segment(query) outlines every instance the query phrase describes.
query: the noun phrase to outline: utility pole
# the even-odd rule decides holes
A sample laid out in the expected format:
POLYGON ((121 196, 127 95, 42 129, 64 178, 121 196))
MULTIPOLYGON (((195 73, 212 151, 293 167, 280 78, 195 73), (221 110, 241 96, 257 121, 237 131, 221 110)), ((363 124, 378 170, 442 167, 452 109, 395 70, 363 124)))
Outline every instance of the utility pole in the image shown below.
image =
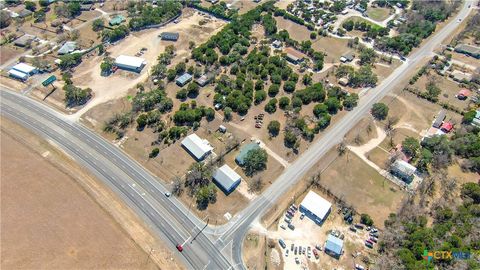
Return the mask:
POLYGON ((209 222, 209 218, 207 218, 207 221, 204 227, 195 235, 190 243, 192 244, 193 242, 200 233, 208 226, 209 222))

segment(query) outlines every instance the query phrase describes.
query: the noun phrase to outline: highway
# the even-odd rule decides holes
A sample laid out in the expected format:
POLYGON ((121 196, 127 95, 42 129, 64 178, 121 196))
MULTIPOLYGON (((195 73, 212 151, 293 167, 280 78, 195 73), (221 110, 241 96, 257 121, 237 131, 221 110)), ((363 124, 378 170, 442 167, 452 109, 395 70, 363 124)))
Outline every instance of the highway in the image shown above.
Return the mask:
POLYGON ((149 172, 120 149, 80 123, 70 120, 64 115, 37 101, 2 87, 0 93, 1 114, 36 133, 57 145, 83 166, 93 173, 123 199, 170 248, 175 249, 175 245, 185 243, 185 250, 179 255, 188 269, 244 269, 242 258, 242 247, 243 239, 251 225, 256 221, 287 191, 301 179, 311 167, 315 165, 327 152, 340 142, 349 130, 364 116, 368 113, 372 105, 380 100, 392 90, 397 82, 405 80, 408 72, 412 71, 420 61, 432 54, 434 48, 440 45, 441 41, 453 33, 459 24, 458 19, 465 19, 471 10, 467 5, 475 2, 466 2, 456 17, 433 36, 412 54, 407 61, 398 68, 378 86, 368 91, 360 100, 359 105, 336 123, 316 141, 282 173, 264 193, 253 201, 225 225, 216 227, 209 226, 191 243, 192 238, 205 226, 205 221, 196 217, 179 201, 175 197, 167 198, 164 194, 167 190, 162 181, 149 172))

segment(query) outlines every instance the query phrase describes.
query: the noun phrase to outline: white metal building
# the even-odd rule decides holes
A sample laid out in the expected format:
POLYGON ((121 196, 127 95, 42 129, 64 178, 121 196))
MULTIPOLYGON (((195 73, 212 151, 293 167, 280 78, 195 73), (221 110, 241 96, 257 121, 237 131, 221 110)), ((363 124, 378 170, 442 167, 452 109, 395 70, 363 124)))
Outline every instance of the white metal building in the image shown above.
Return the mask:
POLYGON ((185 138, 181 143, 182 146, 189 152, 198 160, 202 160, 212 152, 213 148, 207 140, 202 140, 199 136, 194 133, 185 138))
POLYGON ((115 60, 115 65, 119 68, 127 70, 135 71, 136 72, 140 72, 147 63, 145 59, 137 57, 123 55, 119 55, 115 60))
POLYGON ((12 67, 12 70, 15 70, 26 74, 30 76, 31 75, 35 74, 37 72, 37 68, 34 67, 24 63, 19 63, 12 67))
POLYGON ((12 69, 8 71, 10 77, 11 77, 22 80, 24 81, 28 79, 28 74, 12 69))
POLYGON ((213 175, 213 178, 221 190, 222 189, 226 194, 230 193, 240 184, 241 180, 241 176, 239 175, 232 169, 226 164, 221 167, 217 169, 213 175))
POLYGON ((324 221, 331 210, 332 204, 328 201, 323 198, 313 191, 309 191, 305 198, 303 200, 300 205, 300 211, 314 221, 315 223, 320 224, 324 221))

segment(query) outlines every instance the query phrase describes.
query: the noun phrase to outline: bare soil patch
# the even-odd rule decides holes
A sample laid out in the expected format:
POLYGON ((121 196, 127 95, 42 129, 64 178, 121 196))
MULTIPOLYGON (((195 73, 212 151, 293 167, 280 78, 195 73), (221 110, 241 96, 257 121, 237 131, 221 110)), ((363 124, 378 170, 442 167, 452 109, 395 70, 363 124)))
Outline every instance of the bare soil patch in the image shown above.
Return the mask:
POLYGON ((290 35, 291 38, 300 42, 304 40, 309 40, 310 38, 310 31, 304 26, 298 24, 289 20, 285 19, 282 17, 274 17, 277 23, 277 27, 279 30, 284 29, 288 31, 290 35))

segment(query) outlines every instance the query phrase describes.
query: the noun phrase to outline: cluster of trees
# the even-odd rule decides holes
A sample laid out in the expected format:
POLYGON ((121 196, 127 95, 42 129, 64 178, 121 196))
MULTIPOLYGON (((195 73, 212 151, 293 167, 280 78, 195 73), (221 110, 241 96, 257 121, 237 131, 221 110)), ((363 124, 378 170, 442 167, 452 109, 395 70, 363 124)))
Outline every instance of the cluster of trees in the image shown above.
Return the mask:
POLYGON ((348 85, 355 88, 358 87, 373 87, 377 84, 378 80, 378 76, 372 71, 372 67, 369 65, 362 65, 359 69, 355 70, 352 66, 348 65, 340 65, 337 69, 335 76, 338 78, 348 77, 348 85))
POLYGON ((406 14, 407 22, 398 28, 399 35, 392 37, 383 37, 377 40, 375 46, 382 50, 401 53, 401 54, 405 55, 409 54, 413 47, 417 47, 421 42, 424 39, 431 35, 435 30, 436 26, 439 22, 443 21, 449 17, 455 9, 459 6, 461 2, 455 1, 430 1, 414 0, 412 7, 406 14))
POLYGON ((105 23, 103 19, 101 18, 97 19, 95 19, 92 23, 92 30, 96 32, 103 30, 105 26, 105 23))
MULTIPOLYGON (((465 183, 460 188, 460 194, 462 199, 460 203, 450 198, 452 193, 457 190, 455 183, 439 179, 448 183, 450 188, 442 188, 447 195, 435 201, 428 213, 424 206, 418 204, 413 200, 407 201, 398 214, 391 214, 385 222, 385 230, 384 237, 379 244, 379 250, 382 256, 379 265, 381 269, 394 269, 400 267, 408 270, 427 269, 478 269, 480 265, 473 252, 479 249, 478 220, 480 213, 480 187, 478 183, 465 183), (458 260, 451 256, 435 256, 432 262, 426 264, 423 256, 424 250, 433 251, 470 252, 470 259, 458 260)), ((421 194, 421 196, 428 196, 428 194, 421 194)))
POLYGON ((323 69, 324 61, 324 53, 316 51, 312 48, 312 42, 309 40, 305 40, 307 41, 303 41, 298 45, 295 47, 310 57, 313 61, 313 67, 312 67, 314 71, 318 71, 322 69, 323 69))
POLYGON ((153 110, 148 112, 139 114, 136 120, 137 126, 137 130, 141 131, 142 130, 146 127, 152 128, 155 132, 161 132, 165 129, 166 125, 166 123, 160 119, 162 114, 159 110, 153 110))
POLYGON ((244 163, 243 168, 246 174, 246 175, 251 176, 260 171, 265 170, 267 166, 268 156, 267 152, 264 149, 258 148, 248 151, 244 159, 244 163))
POLYGON ((215 185, 211 182, 212 176, 212 168, 209 164, 205 163, 198 162, 191 165, 186 175, 184 184, 187 189, 190 196, 195 196, 197 205, 197 208, 203 210, 207 208, 209 204, 216 202, 217 189, 215 185))
MULTIPOLYGON (((165 52, 161 53, 157 58, 157 62, 158 61, 156 65, 152 66, 151 71, 151 76, 155 78, 163 79, 166 75, 169 76, 169 80, 171 81, 175 80, 176 73, 175 71, 171 72, 167 72, 167 66, 170 65, 175 53, 175 48, 173 45, 169 45, 165 48, 165 52), (174 76, 170 79, 170 76, 174 76)), ((182 62, 184 66, 186 64, 182 62)))
POLYGON ((101 71, 102 76, 107 76, 111 74, 112 69, 114 65, 114 59, 110 57, 105 57, 100 65, 101 71))
POLYGON ((73 81, 71 80, 72 76, 70 73, 65 73, 61 76, 65 83, 63 89, 65 92, 65 97, 64 101, 66 106, 69 107, 73 107, 82 105, 86 103, 92 96, 92 90, 89 88, 84 89, 77 87, 73 85, 73 81))
POLYGON ((387 36, 389 33, 389 29, 377 25, 373 23, 369 22, 365 20, 357 20, 355 21, 351 19, 342 23, 342 27, 347 31, 357 30, 360 31, 365 32, 365 37, 372 38, 387 36))
POLYGON ((141 111, 146 112, 151 111, 155 109, 162 113, 169 112, 173 107, 173 102, 166 94, 162 87, 155 88, 150 91, 139 91, 133 99, 132 104, 132 111, 136 113, 141 111))
POLYGON ((129 112, 122 114, 116 114, 111 118, 105 122, 103 130, 105 132, 112 133, 116 133, 118 139, 123 137, 125 133, 125 129, 133 122, 134 118, 134 117, 133 113, 129 112))
POLYGON ((196 107, 196 104, 193 100, 190 106, 186 103, 181 103, 179 110, 174 113, 173 120, 176 125, 193 125, 194 127, 198 127, 199 123, 202 119, 204 117, 209 121, 213 120, 215 116, 215 111, 211 108, 205 108, 204 106, 196 107))
POLYGON ((136 8, 135 15, 129 22, 129 28, 134 31, 139 30, 147 26, 153 25, 160 24, 167 21, 180 14, 182 9, 182 4, 178 1, 168 0, 166 1, 162 1, 162 4, 155 7, 152 6, 143 2, 134 2, 136 8))
POLYGON ((63 70, 69 69, 74 67, 81 63, 82 59, 82 54, 80 53, 74 53, 70 54, 66 54, 59 57, 60 61, 59 68, 63 70))
POLYGON ((75 18, 75 17, 80 15, 81 13, 81 9, 80 2, 78 1, 70 1, 72 2, 58 4, 56 5, 54 10, 56 15, 60 17, 69 18, 75 18))
POLYGON ((101 34, 102 38, 103 41, 114 42, 115 42, 124 38, 129 34, 129 30, 127 26, 123 25, 119 25, 118 27, 111 29, 104 29, 101 34))
POLYGON ((195 8, 212 14, 217 17, 224 19, 231 19, 238 15, 238 13, 237 9, 230 9, 228 8, 226 3, 222 1, 216 4, 214 4, 209 7, 202 6, 200 2, 190 1, 189 0, 188 5, 195 8))

